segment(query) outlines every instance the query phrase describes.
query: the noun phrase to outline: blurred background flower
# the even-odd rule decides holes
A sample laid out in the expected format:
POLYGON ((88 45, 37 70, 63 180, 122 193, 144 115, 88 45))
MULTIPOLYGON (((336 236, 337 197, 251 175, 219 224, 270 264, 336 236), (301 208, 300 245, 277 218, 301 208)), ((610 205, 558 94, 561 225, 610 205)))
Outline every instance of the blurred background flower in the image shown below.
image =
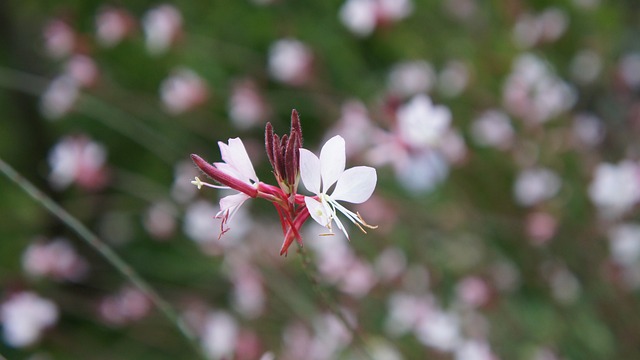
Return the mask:
POLYGON ((596 0, 479 2, 471 0, 337 0, 302 3, 288 0, 133 2, 12 0, 0 3, 0 157, 93 232, 124 261, 128 269, 124 277, 80 236, 27 196, 4 176, 0 176, 0 356, 9 359, 306 359, 453 359, 457 360, 640 359, 640 248, 640 146, 640 28, 636 1, 608 2, 596 0), (345 221, 350 240, 340 231, 321 237, 326 230, 311 220, 301 229, 305 248, 292 245, 287 257, 278 255, 283 236, 278 217, 268 202, 248 201, 227 225, 233 229, 220 239, 219 200, 230 194, 224 191, 198 191, 190 182, 200 174, 188 157, 193 153, 219 159, 217 142, 240 136, 259 180, 276 183, 264 149, 264 125, 271 122, 277 135, 286 133, 293 108, 300 112, 305 148, 315 152, 335 134, 345 139, 347 168, 366 165, 376 168, 377 189, 368 201, 348 207, 379 227, 364 234, 345 221), (134 270, 176 311, 169 321, 148 292, 131 279, 134 270), (190 343, 175 325, 196 334, 190 343))

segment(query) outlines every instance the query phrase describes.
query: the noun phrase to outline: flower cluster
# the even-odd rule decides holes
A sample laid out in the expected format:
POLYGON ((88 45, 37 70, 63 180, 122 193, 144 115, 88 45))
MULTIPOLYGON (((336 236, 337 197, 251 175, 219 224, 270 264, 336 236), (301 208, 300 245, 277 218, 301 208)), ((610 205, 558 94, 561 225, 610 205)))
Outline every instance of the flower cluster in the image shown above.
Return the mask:
POLYGON ((220 199, 220 210, 215 217, 221 219, 221 236, 230 229, 226 226, 244 202, 250 198, 262 198, 271 202, 276 209, 281 222, 284 240, 279 254, 284 255, 295 239, 302 247, 301 227, 309 217, 328 229, 331 236, 333 222, 348 237, 345 226, 337 215, 338 211, 365 233, 364 227, 375 228, 364 221, 360 215, 347 209, 337 201, 363 203, 373 194, 377 180, 376 170, 366 166, 359 166, 345 170, 346 157, 345 142, 341 136, 337 135, 327 141, 321 150, 319 158, 310 151, 302 148, 302 129, 297 111, 293 109, 291 117, 291 133, 280 136, 274 133, 271 123, 267 123, 265 131, 265 148, 278 186, 267 184, 259 180, 242 141, 238 138, 229 139, 228 143, 218 142, 223 162, 209 163, 200 156, 192 154, 191 159, 201 171, 221 185, 205 183, 197 177, 191 182, 199 188, 203 186, 221 189, 232 189, 239 192, 220 199), (307 196, 296 193, 301 178, 305 188, 315 195, 307 196))

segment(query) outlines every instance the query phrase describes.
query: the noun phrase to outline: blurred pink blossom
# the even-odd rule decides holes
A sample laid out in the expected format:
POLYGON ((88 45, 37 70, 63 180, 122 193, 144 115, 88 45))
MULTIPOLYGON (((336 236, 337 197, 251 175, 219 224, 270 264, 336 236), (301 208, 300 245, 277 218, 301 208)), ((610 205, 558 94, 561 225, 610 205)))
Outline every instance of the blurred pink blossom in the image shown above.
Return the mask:
POLYGON ((509 118, 505 113, 499 110, 488 110, 475 119, 473 121, 471 125, 471 134, 474 140, 478 145, 495 147, 501 150, 505 150, 511 147, 514 140, 514 130, 509 118))
POLYGON ((425 316, 417 325, 415 330, 415 334, 418 340, 425 345, 444 352, 453 352, 459 345, 462 340, 461 335, 461 326, 459 316, 452 312, 443 311, 436 308, 425 316))
POLYGON ((378 276, 382 281, 390 281, 399 277, 405 270, 407 266, 407 260, 403 251, 397 247, 388 247, 379 254, 375 261, 375 269, 378 276))
POLYGON ((543 123, 571 108, 576 100, 576 92, 571 86, 560 79, 551 71, 548 64, 535 55, 526 53, 515 59, 512 72, 504 83, 503 92, 503 102, 509 112, 533 124, 543 123))
POLYGON ((126 286, 117 293, 106 297, 101 300, 98 309, 101 317, 106 321, 111 324, 120 326, 135 322, 145 317, 150 311, 152 307, 152 303, 141 291, 136 288, 126 286))
POLYGON ((498 360, 497 356, 492 352, 489 344, 484 340, 464 340, 456 349, 454 355, 454 360, 498 360))
POLYGON ((0 320, 2 324, 5 342, 12 347, 25 347, 33 344, 39 339, 45 329, 52 326, 57 322, 59 314, 56 304, 31 292, 22 292, 14 294, 0 306, 0 320))
POLYGON ((640 53, 631 53, 625 55, 621 58, 619 62, 618 69, 620 75, 622 79, 628 86, 632 88, 636 88, 640 86, 640 53))
POLYGON ((373 122, 370 117, 366 107, 360 100, 349 100, 342 105, 341 110, 341 117, 331 129, 327 133, 326 140, 334 136, 340 134, 345 140, 346 154, 349 159, 360 154, 371 146, 373 134, 379 130, 373 126, 373 122))
POLYGON ((463 279, 457 284, 456 289, 457 298, 464 304, 474 308, 483 307, 481 306, 487 305, 490 299, 491 293, 489 286, 484 280, 476 276, 470 276, 463 279))
POLYGON ((44 117, 53 120, 59 119, 70 112, 79 97, 80 93, 79 84, 74 78, 67 74, 63 74, 55 78, 48 86, 42 95, 40 101, 40 109, 44 117))
POLYGON ((64 21, 57 19, 53 19, 46 24, 43 30, 43 35, 45 43, 45 48, 48 54, 55 59, 60 59, 68 56, 73 52, 76 45, 76 35, 73 29, 64 21))
POLYGON ((169 113, 176 115, 189 111, 202 104, 207 100, 209 91, 206 82, 192 70, 185 68, 179 68, 174 70, 170 76, 164 80, 160 86, 160 95, 163 103, 169 113))
POLYGON ((229 99, 228 108, 229 115, 234 125, 240 129, 247 129, 259 125, 264 125, 268 115, 268 106, 263 97, 258 91, 256 84, 251 80, 246 79, 233 84, 232 93, 229 99))
POLYGON ((232 298, 234 307, 243 317, 251 319, 260 316, 264 311, 266 300, 266 296, 261 273, 245 260, 234 259, 227 256, 224 260, 231 260, 227 262, 229 268, 228 275, 233 285, 233 291, 232 298))
POLYGON ((149 10, 143 17, 142 22, 146 38, 146 47, 150 54, 154 55, 158 55, 166 52, 169 48, 178 38, 182 31, 182 15, 174 6, 167 4, 163 4, 149 10))
POLYGON ((585 113, 575 115, 573 121, 572 132, 574 137, 583 145, 589 147, 593 147, 601 143, 605 136, 606 129, 601 119, 592 114, 585 113))
POLYGON ((403 97, 408 97, 427 92, 434 86, 436 79, 436 75, 433 66, 425 60, 415 60, 413 61, 407 61, 398 63, 393 66, 388 77, 388 87, 393 93, 403 97))
POLYGON ((121 8, 106 6, 99 11, 96 17, 96 36, 97 40, 102 46, 109 47, 115 46, 119 43, 132 32, 135 25, 135 21, 129 12, 121 8))
POLYGON ((546 200, 550 199, 556 195, 560 189, 562 183, 560 177, 554 172, 549 169, 543 168, 532 168, 521 171, 517 177, 514 186, 514 194, 517 202, 523 206, 532 206, 546 200))
POLYGON ((66 136, 59 141, 49 153, 48 160, 51 171, 49 179, 53 186, 59 189, 63 189, 74 183, 88 190, 95 190, 104 187, 108 181, 108 175, 106 165, 107 152, 101 144, 95 142, 83 135, 77 136, 66 136))
POLYGON ((339 18, 348 29, 358 36, 368 36, 379 26, 389 24, 403 19, 410 15, 413 10, 413 4, 411 0, 347 0, 342 6, 339 13, 339 18))
POLYGON ((177 209, 169 201, 159 201, 152 204, 146 211, 143 222, 145 228, 155 239, 166 239, 172 236, 175 232, 176 224, 177 209))
POLYGON ((542 245, 549 241, 555 234, 558 226, 556 218, 545 212, 537 211, 528 215, 525 220, 525 230, 534 245, 542 245))
POLYGON ((553 42, 560 38, 564 33, 568 26, 569 19, 563 10, 551 6, 538 14, 525 13, 520 16, 513 31, 513 35, 516 45, 522 48, 529 48, 542 43, 548 43, 553 42))
POLYGON ((449 109, 442 105, 434 105, 430 98, 424 95, 417 95, 408 102, 400 107, 397 112, 397 118, 398 134, 404 143, 414 148, 419 148, 436 145, 450 128, 451 120, 451 113, 449 109))
POLYGON ((59 281, 69 281, 74 282, 82 280, 87 274, 89 266, 86 260, 76 252, 67 239, 63 238, 54 238, 49 242, 37 241, 29 245, 22 257, 22 265, 25 272, 32 276, 40 277, 44 276, 59 281))
POLYGON ((438 76, 438 89, 441 94, 448 97, 455 97, 461 94, 466 89, 470 79, 470 73, 469 66, 464 62, 460 60, 449 60, 438 76))
POLYGON ((268 69, 271 76, 278 81, 289 85, 298 86, 305 84, 310 80, 312 73, 313 54, 310 48, 300 41, 293 39, 281 39, 272 44, 269 49, 268 69))
POLYGON ((67 61, 66 66, 65 73, 71 77, 80 87, 91 87, 97 82, 99 75, 99 71, 95 62, 93 59, 85 55, 76 54, 67 61))
POLYGON ((224 311, 216 311, 211 313, 207 316, 205 325, 201 335, 201 339, 202 345, 207 355, 212 359, 222 359, 233 358, 239 335, 239 326, 236 320, 228 313, 224 311))

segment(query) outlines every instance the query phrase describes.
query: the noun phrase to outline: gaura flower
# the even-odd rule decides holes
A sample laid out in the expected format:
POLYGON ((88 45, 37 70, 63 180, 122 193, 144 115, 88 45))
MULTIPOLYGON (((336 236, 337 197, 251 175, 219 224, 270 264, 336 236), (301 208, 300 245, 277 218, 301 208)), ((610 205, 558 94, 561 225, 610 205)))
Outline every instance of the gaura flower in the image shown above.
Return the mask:
POLYGON ((364 166, 356 167, 345 170, 345 142, 342 137, 336 136, 329 140, 323 147, 319 158, 309 151, 302 148, 302 134, 298 112, 293 109, 291 117, 291 133, 278 136, 268 122, 265 131, 265 148, 275 176, 278 186, 262 183, 257 177, 242 141, 238 138, 229 139, 228 144, 219 142, 221 156, 224 162, 209 163, 198 155, 192 154, 191 157, 197 167, 220 185, 214 185, 203 182, 197 177, 191 182, 199 188, 203 186, 222 189, 233 189, 239 192, 220 199, 220 210, 215 217, 222 219, 220 236, 230 229, 224 227, 245 201, 250 198, 262 198, 272 203, 276 209, 282 226, 284 240, 279 255, 287 254, 288 249, 294 240, 303 246, 300 230, 305 221, 310 217, 331 231, 331 225, 334 220, 340 229, 348 236, 345 228, 337 215, 338 210, 365 233, 364 227, 377 228, 366 223, 359 214, 348 210, 338 202, 362 203, 368 199, 374 190, 377 179, 375 169, 364 166), (301 178, 306 188, 317 195, 311 197, 298 194, 297 188, 301 178))
POLYGON ((304 201, 311 217, 322 226, 327 227, 332 233, 332 222, 335 221, 339 229, 343 231, 348 239, 349 237, 343 224, 337 215, 337 211, 341 212, 344 216, 366 233, 363 227, 377 228, 366 223, 359 214, 351 211, 342 206, 338 201, 344 201, 357 204, 365 202, 373 194, 377 180, 376 169, 365 166, 358 166, 345 170, 346 157, 344 140, 341 136, 337 135, 327 141, 321 150, 319 158, 307 149, 300 148, 300 175, 305 188, 314 193, 314 197, 305 196, 304 201), (333 191, 329 192, 335 183, 333 191))
POLYGON ((242 142, 239 138, 233 138, 228 140, 228 145, 222 142, 218 142, 223 162, 217 162, 212 165, 197 155, 191 155, 194 162, 202 171, 210 177, 223 185, 223 186, 204 183, 197 177, 191 182, 199 188, 205 186, 222 189, 234 189, 240 192, 224 197, 219 201, 220 211, 216 214, 216 218, 222 218, 221 229, 221 236, 229 229, 224 227, 245 201, 258 195, 257 189, 259 182, 251 161, 242 142))

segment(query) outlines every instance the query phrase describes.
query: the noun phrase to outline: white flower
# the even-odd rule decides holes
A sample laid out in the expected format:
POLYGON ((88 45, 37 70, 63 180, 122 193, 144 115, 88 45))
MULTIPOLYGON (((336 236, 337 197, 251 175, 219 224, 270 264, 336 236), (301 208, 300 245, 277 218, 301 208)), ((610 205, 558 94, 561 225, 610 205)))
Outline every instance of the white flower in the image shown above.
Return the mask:
POLYGON ((377 177, 375 169, 365 166, 355 167, 345 170, 346 155, 345 150, 345 141, 341 136, 337 135, 327 141, 321 150, 319 158, 306 149, 300 149, 300 173, 303 184, 310 191, 316 194, 318 198, 312 197, 305 197, 305 203, 312 218, 321 225, 331 230, 331 224, 334 219, 339 229, 343 231, 348 239, 348 235, 344 226, 337 216, 336 210, 338 210, 363 231, 362 225, 369 227, 359 215, 347 209, 338 203, 338 201, 346 201, 352 203, 361 203, 367 200, 373 192, 377 181, 377 177), (329 190, 335 184, 332 194, 328 194, 329 190))
POLYGON ((594 204, 600 209, 605 216, 614 217, 620 215, 629 210, 640 201, 640 169, 637 163, 629 161, 623 161, 617 164, 603 163, 598 165, 595 171, 593 180, 589 187, 589 195, 594 204))
POLYGON ((45 329, 55 324, 58 318, 58 308, 52 301, 42 298, 31 292, 22 292, 13 296, 7 301, 0 306, 0 319, 2 322, 5 342, 11 346, 16 347, 24 347, 32 344, 38 340, 45 329))
POLYGON ((449 109, 442 105, 434 105, 429 97, 425 95, 417 95, 411 100, 399 108, 397 114, 399 135, 406 144, 415 148, 419 148, 436 145, 450 128, 451 118, 451 113, 449 109))
MULTIPOLYGON (((258 179, 250 159, 243 144, 241 139, 237 138, 233 138, 228 140, 228 145, 222 142, 218 142, 224 163, 215 163, 216 168, 243 182, 252 185, 258 183, 258 179)), ((238 193, 224 197, 220 201, 220 210, 216 216, 218 217, 225 213, 227 221, 250 196, 242 192, 238 193)))

